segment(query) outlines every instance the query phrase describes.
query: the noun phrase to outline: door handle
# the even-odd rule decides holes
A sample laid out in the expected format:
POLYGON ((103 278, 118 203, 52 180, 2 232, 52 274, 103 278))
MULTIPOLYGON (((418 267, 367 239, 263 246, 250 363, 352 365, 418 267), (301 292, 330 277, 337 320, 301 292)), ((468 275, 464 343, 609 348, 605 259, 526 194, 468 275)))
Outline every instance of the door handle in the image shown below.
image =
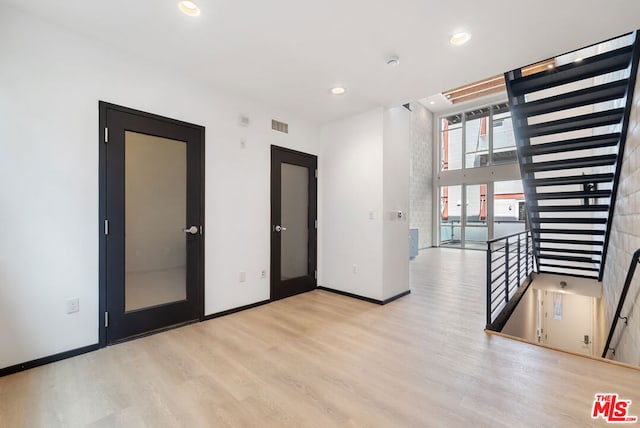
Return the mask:
POLYGON ((183 229, 184 232, 187 233, 194 235, 198 234, 199 230, 199 229, 197 226, 193 225, 192 226, 186 229, 183 229))
POLYGON ((274 226, 274 231, 277 232, 285 231, 287 230, 286 227, 283 227, 279 225, 275 225, 277 226, 274 226))

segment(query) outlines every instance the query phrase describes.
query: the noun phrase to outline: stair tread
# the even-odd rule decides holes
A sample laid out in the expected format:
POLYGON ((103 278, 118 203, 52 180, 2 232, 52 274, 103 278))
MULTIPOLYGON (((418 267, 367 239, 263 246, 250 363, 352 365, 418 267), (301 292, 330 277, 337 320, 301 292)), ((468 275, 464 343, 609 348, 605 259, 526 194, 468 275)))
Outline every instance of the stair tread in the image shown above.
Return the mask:
POLYGON ((603 212, 609 210, 609 205, 599 204, 597 205, 557 205, 535 206, 530 207, 531 211, 536 212, 603 212))
POLYGON ((522 169, 526 172, 533 172, 580 168, 613 165, 617 159, 617 154, 604 155, 556 160, 551 161, 527 163, 522 165, 522 169))
POLYGON ((616 124, 622 120, 624 113, 624 108, 616 108, 608 110, 585 114, 546 122, 539 123, 532 125, 525 125, 520 128, 520 138, 529 138, 579 130, 584 129, 616 124))
POLYGON ((532 199, 540 200, 553 199, 565 199, 588 198, 603 198, 611 196, 611 190, 607 189, 591 191, 578 191, 556 192, 541 192, 537 193, 530 198, 532 199))
POLYGON ((514 98, 528 93, 585 79, 618 70, 625 69, 631 61, 633 49, 633 45, 630 45, 594 56, 585 59, 578 63, 571 63, 543 72, 515 79, 510 82, 514 98))
POLYGON ((610 147, 618 144, 620 139, 620 133, 611 133, 607 134, 557 141, 541 144, 537 144, 525 146, 520 149, 522 156, 532 156, 566 152, 604 147, 610 147))
POLYGON ((602 255, 602 251, 594 250, 588 250, 561 248, 545 247, 541 247, 537 249, 537 253, 544 252, 555 252, 575 254, 602 255))
POLYGON ((567 269, 573 269, 578 270, 589 271, 598 272, 599 270, 598 268, 592 267, 575 266, 563 265, 551 263, 545 263, 541 261, 538 265, 541 267, 543 266, 567 269))
POLYGON ((594 86, 541 99, 523 104, 519 106, 519 113, 526 117, 550 113, 559 111, 598 103, 623 98, 626 93, 628 83, 626 79, 622 79, 608 83, 594 86))
POLYGON ((540 243, 553 243, 560 244, 575 245, 598 246, 603 246, 604 243, 602 241, 586 240, 567 239, 555 238, 541 238, 537 240, 540 243))
POLYGON ((604 235, 604 230, 584 229, 564 229, 542 228, 532 228, 533 233, 555 234, 562 235, 604 235))
POLYGON ((542 186, 582 184, 597 183, 604 183, 613 181, 614 175, 613 173, 604 173, 602 174, 576 175, 572 176, 558 177, 542 178, 529 180, 529 183, 534 186, 542 186))
POLYGON ((607 218, 595 218, 591 217, 587 218, 581 218, 571 217, 573 218, 565 217, 547 217, 549 218, 541 217, 530 218, 532 223, 557 223, 580 224, 607 224, 607 218))
POLYGON ((557 260, 590 263, 600 263, 600 261, 589 257, 566 256, 561 255, 545 254, 539 254, 538 256, 540 259, 557 260))
POLYGON ((558 271, 540 269, 538 273, 549 274, 562 275, 575 277, 591 279, 598 279, 598 277, 596 274, 595 276, 587 275, 576 274, 563 272, 556 272, 558 271))

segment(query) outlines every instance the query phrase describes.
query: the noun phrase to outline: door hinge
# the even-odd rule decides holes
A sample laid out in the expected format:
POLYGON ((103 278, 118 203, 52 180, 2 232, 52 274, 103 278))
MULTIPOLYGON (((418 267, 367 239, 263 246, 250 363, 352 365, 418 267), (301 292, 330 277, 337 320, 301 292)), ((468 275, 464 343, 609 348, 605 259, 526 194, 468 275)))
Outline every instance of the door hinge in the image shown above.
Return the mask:
POLYGON ((109 313, 107 312, 105 312, 105 328, 109 326, 109 313))
POLYGON ((109 220, 104 220, 104 233, 105 235, 109 235, 109 220))
POLYGON ((317 270, 315 270, 314 273, 314 277, 317 281, 317 270))
POLYGON ((318 169, 315 169, 315 177, 317 180, 318 176, 318 169))
POLYGON ((314 224, 315 229, 319 228, 318 227, 318 221, 319 220, 315 219, 314 224))
POLYGON ((108 138, 109 134, 108 132, 108 128, 105 127, 104 130, 104 142, 107 143, 108 143, 108 138))

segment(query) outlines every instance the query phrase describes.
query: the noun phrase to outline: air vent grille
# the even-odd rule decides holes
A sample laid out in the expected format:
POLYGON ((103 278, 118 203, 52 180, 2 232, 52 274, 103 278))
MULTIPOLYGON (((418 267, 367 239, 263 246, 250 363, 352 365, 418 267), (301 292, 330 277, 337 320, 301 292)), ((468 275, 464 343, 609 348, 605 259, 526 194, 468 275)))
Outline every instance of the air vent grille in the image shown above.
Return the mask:
POLYGON ((272 129, 276 131, 288 134, 288 129, 289 125, 286 123, 275 120, 272 120, 272 129))

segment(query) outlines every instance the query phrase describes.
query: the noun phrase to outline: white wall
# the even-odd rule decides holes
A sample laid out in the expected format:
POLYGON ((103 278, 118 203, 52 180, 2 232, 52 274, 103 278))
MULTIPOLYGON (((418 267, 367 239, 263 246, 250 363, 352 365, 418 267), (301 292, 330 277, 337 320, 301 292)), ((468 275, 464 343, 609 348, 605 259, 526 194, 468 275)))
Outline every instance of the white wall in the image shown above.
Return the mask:
POLYGON ((409 182, 410 112, 402 107, 390 109, 378 109, 325 125, 321 132, 321 152, 319 170, 322 203, 320 231, 323 246, 319 285, 382 301, 409 289, 409 241, 408 236, 409 182), (396 215, 401 210, 405 216, 401 219, 396 215))
POLYGON ((318 283, 322 286, 380 300, 383 296, 382 284, 383 236, 383 200, 382 196, 383 176, 383 109, 379 108, 372 111, 334 122, 321 127, 321 153, 319 159, 319 189, 321 202, 319 232, 322 239, 322 253, 318 283))
POLYGON ((537 342, 536 330, 537 308, 536 290, 531 287, 529 287, 502 330, 502 333, 517 337, 533 342, 537 342))
MULTIPOLYGON (((620 179, 603 280, 604 305, 606 314, 606 330, 608 334, 619 300, 633 253, 640 248, 640 75, 636 82, 634 97, 624 154, 620 179)), ((637 269, 621 315, 629 317, 628 327, 620 321, 612 345, 616 349, 615 360, 640 366, 640 269, 637 269)))
POLYGON ((383 208, 384 212, 383 223, 383 300, 397 295, 409 289, 409 183, 411 112, 401 106, 384 110, 383 171, 383 208), (398 212, 402 212, 402 218, 398 217, 398 212))
MULTIPOLYGON (((260 270, 269 268, 270 228, 269 203, 270 145, 274 144, 317 154, 319 129, 288 114, 202 86, 155 64, 133 57, 11 9, 4 5, 0 18, 0 170, 0 368, 95 343, 98 339, 98 99, 206 126, 206 224, 209 232, 206 242, 206 314, 214 313, 269 298, 269 279, 260 279, 260 270), (290 135, 280 134, 269 129, 272 117, 289 122, 290 135), (65 314, 64 300, 69 297, 80 297, 80 312, 70 315, 65 314), (237 125, 240 114, 251 118, 251 127, 244 128, 237 125), (240 270, 247 272, 247 282, 239 283, 240 270), (241 139, 246 140, 246 148, 241 150, 241 139)), ((363 180, 359 193, 366 193, 368 188, 382 188, 379 176, 373 183, 363 180)), ((356 214, 366 219, 368 209, 381 212, 381 200, 356 214)), ((362 257, 371 257, 363 243, 362 257)))

